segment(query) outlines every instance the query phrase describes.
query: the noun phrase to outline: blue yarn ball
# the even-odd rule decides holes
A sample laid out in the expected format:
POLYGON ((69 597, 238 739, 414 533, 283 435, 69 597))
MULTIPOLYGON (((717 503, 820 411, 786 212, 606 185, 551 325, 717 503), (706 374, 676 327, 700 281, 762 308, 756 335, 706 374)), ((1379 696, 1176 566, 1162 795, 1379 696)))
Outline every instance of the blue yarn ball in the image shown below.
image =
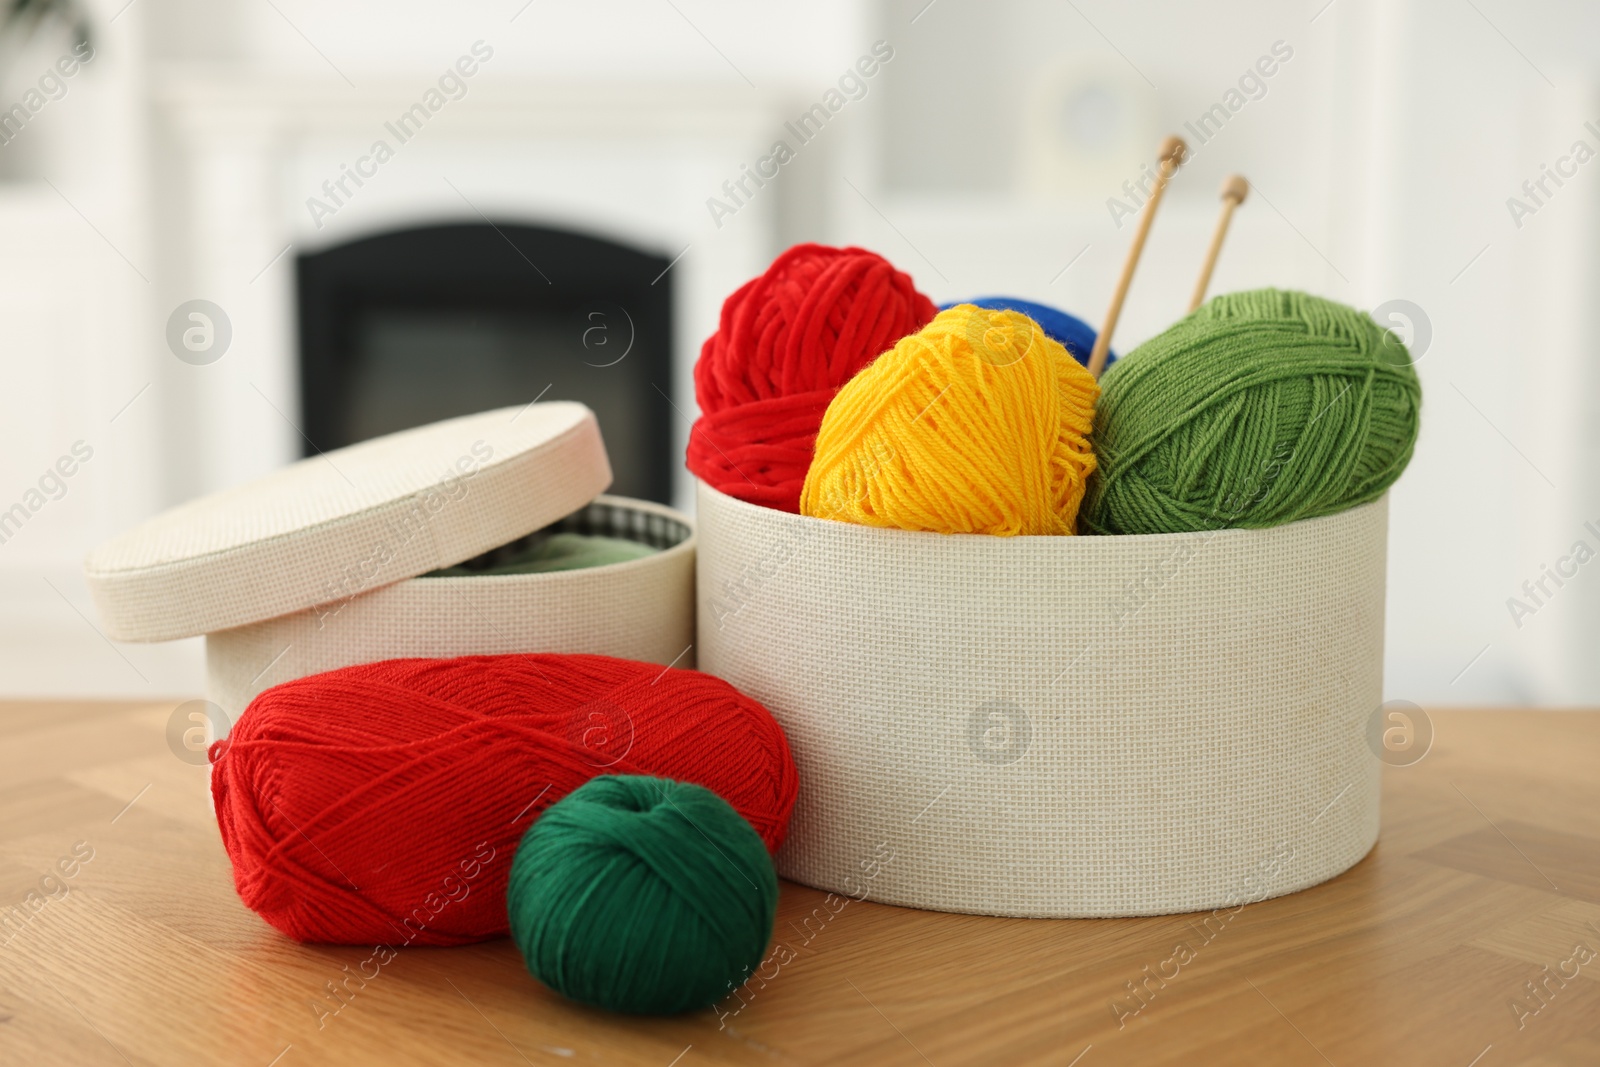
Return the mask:
MULTIPOLYGON (((1029 301, 1007 297, 986 297, 975 299, 958 301, 941 306, 940 311, 962 304, 970 304, 986 310, 1009 310, 1025 314, 1036 322, 1047 336, 1063 345, 1077 362, 1086 366, 1097 336, 1097 331, 1077 317, 1049 306, 1029 301)), ((1116 359, 1115 354, 1108 352, 1107 367, 1116 359)))

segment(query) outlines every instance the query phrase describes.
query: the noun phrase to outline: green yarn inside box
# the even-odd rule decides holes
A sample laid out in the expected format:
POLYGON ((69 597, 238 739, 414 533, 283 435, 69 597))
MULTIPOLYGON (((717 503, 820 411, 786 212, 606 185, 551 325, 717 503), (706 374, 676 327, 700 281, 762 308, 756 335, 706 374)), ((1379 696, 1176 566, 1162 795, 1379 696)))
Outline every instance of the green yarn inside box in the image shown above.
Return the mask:
POLYGON ((558 532, 536 537, 506 553, 487 565, 481 565, 479 560, 471 561, 473 565, 459 565, 430 572, 426 577, 473 577, 547 573, 584 569, 632 561, 655 554, 659 550, 651 546, 623 538, 568 532, 558 532))

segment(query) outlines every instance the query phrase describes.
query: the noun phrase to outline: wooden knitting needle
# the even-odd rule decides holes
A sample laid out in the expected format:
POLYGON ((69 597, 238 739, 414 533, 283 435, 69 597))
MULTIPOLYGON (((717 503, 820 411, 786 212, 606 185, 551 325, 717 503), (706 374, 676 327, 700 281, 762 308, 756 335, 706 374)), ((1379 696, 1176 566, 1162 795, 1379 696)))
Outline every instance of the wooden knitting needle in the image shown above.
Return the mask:
POLYGON ((1222 207, 1188 310, 1192 312, 1203 303, 1221 247, 1227 233, 1235 208, 1245 200, 1249 189, 1249 183, 1243 176, 1235 174, 1225 179, 1220 191, 1222 207))
POLYGON ((1102 328, 1097 337, 1086 368, 1098 379, 1106 363, 1112 335, 1119 319, 1122 307, 1154 216, 1168 182, 1186 155, 1186 144, 1178 136, 1168 136, 1160 145, 1158 151, 1158 172, 1147 202, 1142 213, 1102 328))

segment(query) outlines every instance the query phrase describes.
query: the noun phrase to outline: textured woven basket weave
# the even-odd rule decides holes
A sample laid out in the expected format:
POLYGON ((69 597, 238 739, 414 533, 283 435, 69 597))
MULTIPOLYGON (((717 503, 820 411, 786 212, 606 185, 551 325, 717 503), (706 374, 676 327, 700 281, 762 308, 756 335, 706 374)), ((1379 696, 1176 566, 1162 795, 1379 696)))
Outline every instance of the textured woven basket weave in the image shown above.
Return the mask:
POLYGON ((524 652, 593 653, 693 668, 695 539, 690 518, 656 503, 602 495, 585 509, 547 529, 620 537, 650 545, 662 551, 640 559, 606 566, 554 573, 412 578, 332 606, 325 606, 206 635, 206 657, 210 697, 235 719, 258 693, 275 684, 340 667, 402 657, 437 657, 524 652))
POLYGON ((816 520, 746 504, 702 485, 699 492, 698 664, 767 704, 787 732, 804 785, 778 869, 786 877, 816 887, 890 903, 939 910, 1033 917, 1100 917, 1204 910, 1287 893, 1324 881, 1355 864, 1377 840, 1380 765, 1365 745, 1365 723, 1381 700, 1387 500, 1321 519, 1271 529, 1138 537, 998 538, 911 533, 816 520))

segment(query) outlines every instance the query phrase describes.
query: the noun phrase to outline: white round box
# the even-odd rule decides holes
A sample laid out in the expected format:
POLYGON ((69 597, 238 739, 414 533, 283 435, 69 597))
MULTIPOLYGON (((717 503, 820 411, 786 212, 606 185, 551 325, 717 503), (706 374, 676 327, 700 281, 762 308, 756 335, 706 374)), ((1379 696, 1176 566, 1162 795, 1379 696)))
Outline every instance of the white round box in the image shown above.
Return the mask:
POLYGON ((657 553, 624 563, 551 573, 411 578, 351 599, 206 635, 206 658, 209 697, 235 719, 256 695, 278 683, 337 668, 395 658, 434 658, 523 652, 592 653, 693 668, 695 532, 689 517, 657 503, 603 495, 576 514, 545 528, 617 537, 653 546, 657 553))
POLYGON ((98 547, 85 562, 85 577, 109 636, 122 640, 153 641, 206 634, 210 694, 232 721, 270 685, 330 669, 391 658, 523 652, 582 652, 693 666, 695 536, 689 518, 659 504, 598 495, 611 483, 611 471, 594 413, 579 403, 551 402, 488 411, 402 431, 300 461, 263 478, 174 508, 98 547), (659 551, 633 561, 564 572, 443 577, 429 572, 475 560, 547 529, 609 535, 646 543, 659 551))
POLYGON ((698 505, 698 664, 766 704, 788 734, 802 789, 778 871, 806 885, 893 904, 948 911, 1031 917, 1097 917, 1175 913, 1233 906, 1322 883, 1358 862, 1377 840, 1380 764, 1366 745, 1366 723, 1381 702, 1387 499, 1331 516, 1270 529, 1145 536, 1000 538, 896 531, 814 519, 747 504, 701 484, 698 505))

